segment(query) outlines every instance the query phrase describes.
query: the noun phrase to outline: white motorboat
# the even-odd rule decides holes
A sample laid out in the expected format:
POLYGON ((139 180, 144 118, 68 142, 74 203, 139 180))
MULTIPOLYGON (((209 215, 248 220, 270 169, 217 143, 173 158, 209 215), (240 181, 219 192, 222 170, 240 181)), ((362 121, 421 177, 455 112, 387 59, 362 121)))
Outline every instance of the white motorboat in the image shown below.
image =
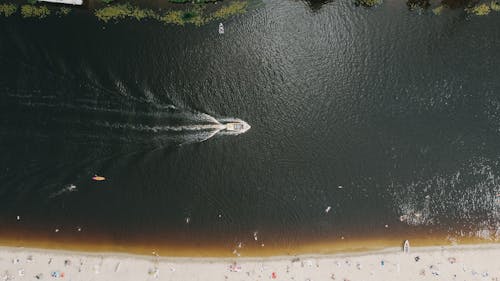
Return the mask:
POLYGON ((251 127, 249 124, 242 120, 237 119, 233 119, 226 123, 221 123, 224 125, 224 129, 221 132, 228 134, 235 134, 233 135, 244 133, 250 129, 251 127))

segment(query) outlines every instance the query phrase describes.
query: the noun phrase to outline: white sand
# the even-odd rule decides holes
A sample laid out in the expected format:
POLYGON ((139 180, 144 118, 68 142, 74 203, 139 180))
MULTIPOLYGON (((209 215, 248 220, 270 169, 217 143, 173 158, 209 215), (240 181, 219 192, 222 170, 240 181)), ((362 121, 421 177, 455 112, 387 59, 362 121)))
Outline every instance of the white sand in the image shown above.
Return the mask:
POLYGON ((112 281, 116 280, 127 281, 158 280, 214 280, 296 280, 300 281, 337 280, 345 281, 366 280, 465 280, 500 281, 500 244, 485 244, 480 245, 412 248, 410 254, 403 254, 400 248, 393 248, 375 252, 334 255, 318 255, 286 256, 266 258, 175 258, 118 254, 112 253, 95 254, 89 253, 6 247, 0 247, 0 281, 13 280, 37 280, 36 275, 42 280, 51 280, 94 281, 101 280, 112 281), (65 277, 51 277, 53 271, 65 277), (419 261, 414 261, 418 255, 419 261))

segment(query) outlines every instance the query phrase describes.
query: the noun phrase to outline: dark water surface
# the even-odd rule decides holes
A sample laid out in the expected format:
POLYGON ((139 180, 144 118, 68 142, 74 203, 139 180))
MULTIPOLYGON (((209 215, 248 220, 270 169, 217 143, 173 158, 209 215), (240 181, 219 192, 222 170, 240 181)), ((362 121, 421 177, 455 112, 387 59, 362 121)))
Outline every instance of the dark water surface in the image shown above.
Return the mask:
POLYGON ((405 2, 389 1, 374 9, 357 8, 349 1, 310 4, 298 1, 267 1, 264 6, 225 23, 226 35, 217 35, 217 22, 203 27, 174 27, 152 22, 123 21, 104 25, 81 10, 65 18, 52 17, 44 20, 0 19, 0 236, 22 240, 37 239, 158 247, 162 245, 211 246, 230 251, 240 241, 250 246, 293 247, 316 241, 346 241, 353 239, 405 238, 409 235, 443 235, 453 241, 469 237, 499 242, 500 234, 500 14, 493 13, 485 17, 470 17, 457 10, 438 16, 407 11, 405 2), (209 127, 224 118, 241 118, 253 127, 243 135, 232 136, 219 135, 209 127), (92 182, 94 173, 108 177, 106 182, 92 182), (78 191, 65 189, 73 183, 78 191))

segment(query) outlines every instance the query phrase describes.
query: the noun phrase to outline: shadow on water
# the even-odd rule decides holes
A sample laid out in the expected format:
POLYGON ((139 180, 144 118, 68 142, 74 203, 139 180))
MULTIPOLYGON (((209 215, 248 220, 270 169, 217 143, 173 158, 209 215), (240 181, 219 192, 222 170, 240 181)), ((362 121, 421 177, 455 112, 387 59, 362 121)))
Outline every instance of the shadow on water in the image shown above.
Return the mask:
POLYGON ((324 5, 328 3, 333 2, 333 0, 303 0, 303 2, 304 2, 309 6, 311 10, 315 11, 320 10, 323 6, 324 5))

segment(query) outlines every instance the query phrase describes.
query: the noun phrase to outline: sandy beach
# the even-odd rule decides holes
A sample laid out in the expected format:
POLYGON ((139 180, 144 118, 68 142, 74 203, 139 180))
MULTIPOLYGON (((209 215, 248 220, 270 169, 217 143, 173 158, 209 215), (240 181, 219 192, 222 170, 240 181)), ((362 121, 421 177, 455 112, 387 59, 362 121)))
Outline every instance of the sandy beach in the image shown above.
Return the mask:
POLYGON ((91 253, 8 247, 0 247, 0 280, 86 280, 120 280, 124 281, 157 280, 296 280, 304 281, 323 280, 459 280, 500 280, 500 244, 484 244, 480 245, 430 247, 413 247, 409 254, 402 252, 401 248, 390 248, 380 251, 361 253, 330 255, 315 255, 283 256, 260 258, 186 258, 160 257, 153 253, 149 256, 132 255, 115 253, 91 253))

